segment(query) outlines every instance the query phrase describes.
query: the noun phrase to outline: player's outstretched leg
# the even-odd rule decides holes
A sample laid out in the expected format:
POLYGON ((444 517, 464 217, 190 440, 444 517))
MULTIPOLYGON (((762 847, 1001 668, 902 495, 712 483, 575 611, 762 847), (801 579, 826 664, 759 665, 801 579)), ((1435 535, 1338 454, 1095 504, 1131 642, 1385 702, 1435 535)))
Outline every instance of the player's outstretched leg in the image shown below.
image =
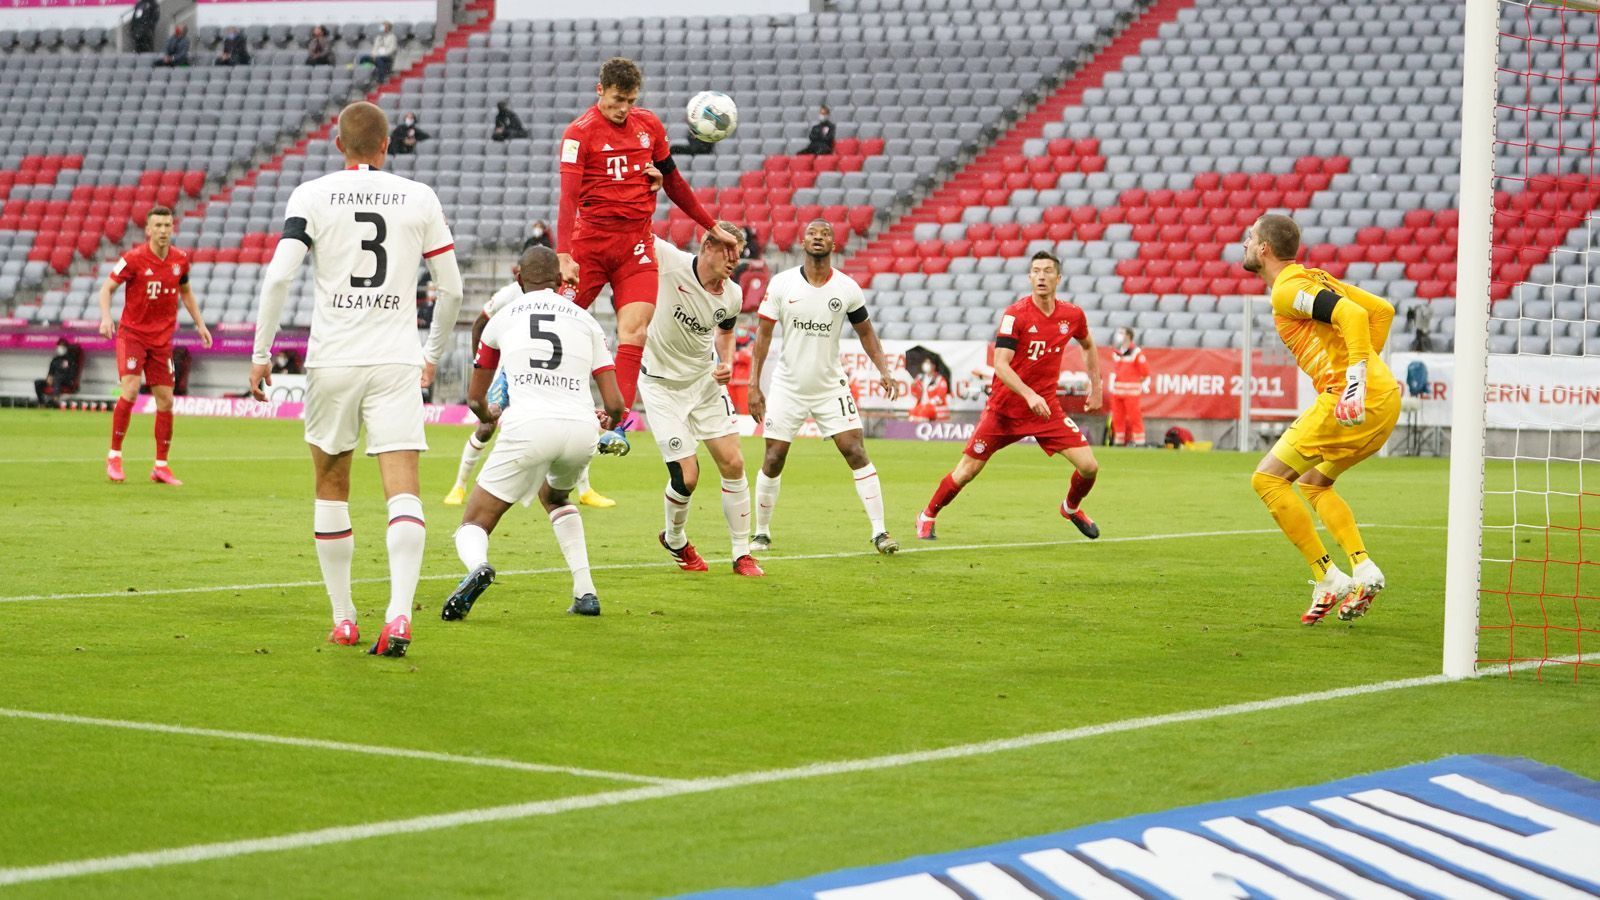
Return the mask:
POLYGON ((486 444, 475 431, 465 442, 460 460, 457 477, 452 488, 443 501, 445 505, 460 505, 465 501, 468 485, 486 444))
POLYGON ((732 568, 737 576, 759 577, 765 574, 751 552, 750 540, 751 510, 750 493, 737 433, 705 440, 706 447, 719 471, 723 513, 730 537, 732 568))
POLYGON ((1356 589, 1338 606, 1338 618, 1348 621, 1361 617, 1370 609, 1373 601, 1386 586, 1383 574, 1368 555, 1354 515, 1348 504, 1334 489, 1332 481, 1316 469, 1301 478, 1298 483, 1307 500, 1347 555, 1356 589))
POLYGON ((329 643, 348 646, 358 644, 360 640, 356 609, 352 601, 351 580, 351 567, 354 554, 353 531, 346 500, 315 500, 314 515, 314 535, 319 564, 332 609, 333 629, 328 638, 329 643))
MULTIPOLYGON (((917 520, 917 537, 922 540, 936 540, 935 520, 940 511, 954 501, 961 490, 981 473, 987 462, 987 457, 976 457, 971 454, 971 444, 963 453, 955 468, 942 479, 924 509, 919 514, 917 520)), ((975 431, 974 440, 978 440, 975 431)))
POLYGON ((1269 456, 1252 476, 1251 484, 1283 532, 1303 555, 1315 578, 1311 604, 1301 618, 1303 624, 1314 625, 1349 596, 1355 583, 1334 565, 1315 527, 1309 511, 1294 492, 1292 480, 1281 473, 1299 476, 1274 457, 1269 456))
POLYGON ((593 488, 590 479, 590 467, 586 465, 580 474, 577 486, 578 500, 581 505, 597 508, 614 508, 617 504, 615 500, 601 494, 593 488))
POLYGON ((465 522, 458 528, 454 539, 459 558, 468 571, 441 606, 441 620, 452 621, 464 619, 470 612, 474 603, 494 581, 495 571, 488 561, 489 536, 483 527, 473 522, 465 522))
POLYGON ((693 457, 666 462, 670 480, 664 489, 663 500, 665 526, 658 536, 660 543, 672 556, 681 570, 694 572, 708 571, 707 564, 687 538, 686 525, 698 474, 698 466, 693 457))
POLYGON ((411 642, 411 615, 426 539, 424 512, 420 499, 413 493, 397 493, 388 499, 389 524, 387 534, 391 594, 386 614, 386 623, 377 642, 369 652, 376 655, 404 657, 411 642))
POLYGON ((567 502, 567 492, 545 494, 550 489, 546 488, 540 492, 554 500, 559 499, 562 504, 550 509, 548 514, 560 548, 573 579, 572 594, 574 599, 568 613, 597 617, 602 610, 591 575, 582 520, 576 506, 567 502))
POLYGON ((1071 521, 1083 535, 1091 539, 1096 539, 1101 535, 1098 526, 1080 507, 1083 500, 1093 488, 1098 472, 1098 465, 1089 449, 1085 447, 1063 451, 1075 467, 1067 495, 1060 507, 1061 515, 1071 521))

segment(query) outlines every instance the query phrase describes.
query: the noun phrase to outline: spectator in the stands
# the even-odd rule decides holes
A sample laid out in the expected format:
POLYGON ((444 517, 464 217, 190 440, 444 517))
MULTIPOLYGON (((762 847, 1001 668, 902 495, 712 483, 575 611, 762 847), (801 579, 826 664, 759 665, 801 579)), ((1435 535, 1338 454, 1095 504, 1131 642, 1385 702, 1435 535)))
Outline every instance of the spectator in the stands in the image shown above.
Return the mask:
POLYGON ((554 240, 548 224, 543 220, 536 220, 531 224, 529 236, 525 239, 522 249, 523 253, 535 246, 541 246, 554 249, 554 240))
POLYGON ((510 107, 508 101, 502 100, 497 103, 497 110, 494 125, 492 139, 497 142, 515 139, 524 139, 528 137, 528 133, 518 115, 510 107))
POLYGON ((307 46, 308 54, 306 62, 309 65, 332 65, 334 61, 334 52, 325 28, 318 24, 313 29, 307 46))
POLYGON ((373 65, 378 82, 385 81, 389 78, 398 49, 398 40, 393 30, 392 22, 384 22, 380 33, 374 36, 370 52, 360 56, 356 59, 357 64, 368 64, 373 65))
POLYGON ((395 154, 410 155, 415 153, 417 144, 421 141, 429 139, 430 135, 417 126, 416 114, 412 112, 407 112, 399 125, 396 126, 391 136, 390 153, 395 154))
POLYGON ((63 338, 58 343, 49 364, 46 377, 42 379, 36 379, 34 383, 37 401, 41 405, 53 405, 58 403, 62 395, 76 390, 79 377, 79 361, 72 345, 63 338))
POLYGON ((249 65, 251 61, 248 40, 244 34, 236 27, 230 26, 226 31, 220 50, 215 60, 215 64, 225 66, 236 66, 249 65))
POLYGON ((273 358, 271 373, 276 374, 303 374, 304 370, 297 353, 293 354, 287 350, 279 350, 273 358))
POLYGON ((807 146, 798 152, 802 155, 830 155, 834 153, 836 127, 830 117, 830 110, 825 104, 819 107, 818 122, 810 128, 807 146))
POLYGON ((187 30, 183 25, 176 25, 173 30, 165 45, 163 55, 154 62, 155 67, 166 67, 189 66, 190 45, 187 30))
POLYGON ((762 254, 762 249, 758 235, 754 228, 747 224, 744 228, 745 247, 741 254, 741 259, 747 260, 760 258, 762 254))
POLYGON ((160 17, 160 6, 158 0, 139 0, 135 4, 129 21, 134 53, 153 53, 156 32, 160 17))

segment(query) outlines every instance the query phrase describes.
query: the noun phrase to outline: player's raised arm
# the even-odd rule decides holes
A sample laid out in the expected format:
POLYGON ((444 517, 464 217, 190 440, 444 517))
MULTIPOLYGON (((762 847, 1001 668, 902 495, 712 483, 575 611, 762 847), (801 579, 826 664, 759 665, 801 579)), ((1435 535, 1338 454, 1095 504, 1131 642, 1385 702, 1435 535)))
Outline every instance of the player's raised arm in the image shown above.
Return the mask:
POLYGON ((1103 399, 1100 360, 1091 334, 1086 328, 1082 335, 1077 338, 1085 358, 1085 366, 1090 384, 1090 391, 1085 403, 1085 411, 1092 411, 1100 408, 1103 399))

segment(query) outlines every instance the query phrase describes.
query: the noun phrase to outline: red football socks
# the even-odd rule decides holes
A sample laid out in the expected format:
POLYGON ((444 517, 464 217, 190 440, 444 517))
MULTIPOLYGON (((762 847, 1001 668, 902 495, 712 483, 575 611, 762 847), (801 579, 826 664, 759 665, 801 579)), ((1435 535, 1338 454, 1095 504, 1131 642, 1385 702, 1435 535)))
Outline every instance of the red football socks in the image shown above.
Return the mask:
POLYGON ((173 412, 169 411, 156 411, 154 432, 156 447, 156 454, 155 459, 163 462, 167 460, 173 433, 173 412))
POLYGON ((117 452, 121 451, 124 438, 130 423, 133 406, 133 402, 119 397, 115 405, 113 413, 113 425, 110 450, 117 452))
POLYGON ((930 518, 936 517, 940 510, 952 502, 962 488, 954 482, 948 473, 941 481, 923 513, 930 518))
POLYGON ((1095 482, 1095 477, 1086 478, 1074 470, 1066 500, 1066 505, 1068 509, 1075 511, 1080 507, 1082 501, 1091 491, 1095 482))
POLYGON ((624 409, 631 409, 634 402, 642 361, 643 345, 619 344, 615 357, 615 367, 619 390, 623 398, 624 409))

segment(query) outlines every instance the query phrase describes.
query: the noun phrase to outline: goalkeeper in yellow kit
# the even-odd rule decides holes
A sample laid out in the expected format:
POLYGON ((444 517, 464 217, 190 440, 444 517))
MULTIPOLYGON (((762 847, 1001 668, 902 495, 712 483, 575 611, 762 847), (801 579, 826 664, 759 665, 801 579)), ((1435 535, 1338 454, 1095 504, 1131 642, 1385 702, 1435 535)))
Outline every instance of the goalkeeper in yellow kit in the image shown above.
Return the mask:
POLYGON ((1350 621, 1363 615, 1385 585, 1383 574, 1369 557, 1349 505, 1334 490, 1334 483, 1346 470, 1377 452, 1395 428, 1400 412, 1400 386, 1380 357, 1395 313, 1392 306, 1382 298, 1293 261, 1300 247, 1300 228, 1287 215, 1262 215, 1245 235, 1243 268, 1260 276, 1270 289, 1275 328, 1320 393, 1316 402, 1296 419, 1256 468, 1251 484, 1284 532, 1305 557, 1315 576, 1312 601, 1300 621, 1312 626, 1337 606, 1338 618, 1350 621), (1304 504, 1292 489, 1295 482, 1347 556, 1352 572, 1347 575, 1334 565, 1304 504))

